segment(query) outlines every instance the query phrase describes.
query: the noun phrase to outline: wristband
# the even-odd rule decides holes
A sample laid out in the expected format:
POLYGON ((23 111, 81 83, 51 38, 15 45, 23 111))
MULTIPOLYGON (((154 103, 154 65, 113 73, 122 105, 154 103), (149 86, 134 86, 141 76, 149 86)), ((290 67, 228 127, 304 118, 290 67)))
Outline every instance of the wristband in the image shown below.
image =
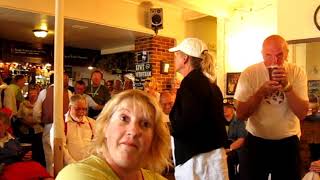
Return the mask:
POLYGON ((288 92, 292 90, 292 87, 289 81, 286 86, 283 88, 283 92, 288 92))

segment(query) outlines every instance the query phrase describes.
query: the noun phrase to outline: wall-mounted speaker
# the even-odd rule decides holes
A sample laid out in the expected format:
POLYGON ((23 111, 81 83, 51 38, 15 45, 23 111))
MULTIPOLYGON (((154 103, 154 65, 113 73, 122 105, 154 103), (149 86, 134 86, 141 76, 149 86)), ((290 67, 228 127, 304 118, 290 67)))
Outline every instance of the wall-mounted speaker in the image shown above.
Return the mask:
POLYGON ((150 15, 149 22, 150 20, 151 29, 155 30, 156 32, 156 34, 158 29, 163 29, 163 9, 161 8, 150 8, 150 15))

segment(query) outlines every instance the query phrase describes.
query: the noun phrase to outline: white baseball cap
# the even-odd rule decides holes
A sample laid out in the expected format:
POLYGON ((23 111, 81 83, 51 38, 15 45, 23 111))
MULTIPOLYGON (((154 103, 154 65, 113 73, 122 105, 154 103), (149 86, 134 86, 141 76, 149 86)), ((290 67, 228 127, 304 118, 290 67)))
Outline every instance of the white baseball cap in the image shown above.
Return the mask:
POLYGON ((172 52, 181 51, 186 54, 193 57, 201 58, 203 51, 208 50, 207 45, 201 40, 197 38, 185 38, 180 44, 175 47, 169 49, 169 52, 172 52))

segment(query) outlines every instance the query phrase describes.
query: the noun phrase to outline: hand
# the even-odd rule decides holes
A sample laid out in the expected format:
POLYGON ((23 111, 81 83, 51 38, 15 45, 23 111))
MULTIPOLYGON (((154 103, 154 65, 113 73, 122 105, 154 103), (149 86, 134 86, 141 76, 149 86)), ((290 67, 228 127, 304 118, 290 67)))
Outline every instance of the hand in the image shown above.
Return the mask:
POLYGON ((278 81, 274 81, 270 80, 272 81, 266 81, 259 89, 257 93, 260 95, 265 96, 267 96, 271 94, 276 91, 279 91, 282 87, 282 86, 278 81))
POLYGON ((26 107, 32 109, 33 107, 33 105, 28 101, 24 101, 26 107))
POLYGON ((28 161, 32 159, 32 151, 28 151, 24 156, 22 159, 24 161, 28 161))
POLYGON ((227 154, 233 150, 230 148, 226 149, 225 149, 227 154))
POLYGON ((309 169, 311 171, 319 173, 320 171, 320 160, 318 160, 313 162, 312 162, 309 169))
POLYGON ((273 81, 275 81, 279 82, 282 86, 282 88, 286 87, 286 86, 288 83, 288 78, 287 74, 288 75, 284 67, 280 66, 282 67, 279 67, 273 71, 272 76, 273 81))

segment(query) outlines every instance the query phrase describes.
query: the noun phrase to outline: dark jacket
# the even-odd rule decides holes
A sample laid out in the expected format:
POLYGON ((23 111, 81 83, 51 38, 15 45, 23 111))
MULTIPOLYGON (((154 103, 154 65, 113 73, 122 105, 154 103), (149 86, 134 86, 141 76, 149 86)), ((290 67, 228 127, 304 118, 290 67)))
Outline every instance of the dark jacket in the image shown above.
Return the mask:
POLYGON ((21 161, 22 158, 24 154, 23 155, 23 150, 19 142, 15 139, 10 139, 9 141, 4 144, 4 147, 0 147, 0 164, 5 163, 3 164, 8 164, 16 162, 21 161))
POLYGON ((223 147, 227 141, 227 136, 224 123, 225 121, 223 110, 223 97, 219 88, 216 84, 210 83, 209 79, 198 69, 192 71, 182 80, 180 88, 178 89, 176 99, 170 115, 170 119, 172 126, 175 148, 175 153, 176 165, 182 164, 197 154, 204 153, 223 147))

